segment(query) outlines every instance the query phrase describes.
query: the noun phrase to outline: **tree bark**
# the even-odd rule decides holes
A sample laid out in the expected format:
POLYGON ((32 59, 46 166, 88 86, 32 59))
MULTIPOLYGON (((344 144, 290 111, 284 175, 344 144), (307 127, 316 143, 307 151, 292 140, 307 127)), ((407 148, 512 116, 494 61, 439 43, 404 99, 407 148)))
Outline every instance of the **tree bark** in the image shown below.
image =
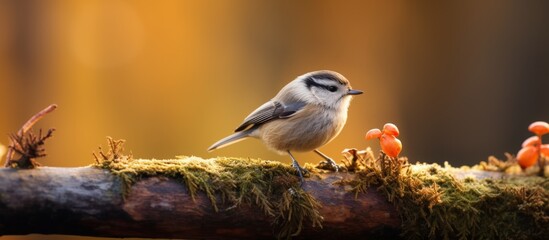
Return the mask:
MULTIPOLYGON (((163 177, 152 177, 141 180, 132 185, 127 195, 124 195, 124 184, 122 180, 108 171, 90 167, 65 168, 41 167, 36 169, 28 170, 0 169, 0 235, 15 235, 35 233, 114 237, 179 238, 234 238, 243 239, 272 238, 276 236, 273 231, 272 219, 264 215, 262 210, 250 205, 233 206, 220 204, 218 213, 214 209, 206 194, 200 193, 193 200, 185 186, 176 180, 163 177)), ((366 193, 357 196, 343 187, 333 183, 339 180, 352 177, 352 173, 330 173, 318 178, 307 178, 302 187, 323 205, 319 212, 324 218, 322 228, 305 225, 298 238, 332 239, 337 238, 388 236, 399 236, 400 219, 395 209, 382 195, 371 189, 366 193)))

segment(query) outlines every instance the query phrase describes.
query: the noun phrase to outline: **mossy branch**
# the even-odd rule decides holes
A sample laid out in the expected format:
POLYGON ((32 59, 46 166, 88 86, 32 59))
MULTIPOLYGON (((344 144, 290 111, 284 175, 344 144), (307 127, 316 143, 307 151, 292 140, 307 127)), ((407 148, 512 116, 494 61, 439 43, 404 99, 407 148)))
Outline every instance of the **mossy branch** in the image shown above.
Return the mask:
POLYGON ((543 239, 548 230, 548 181, 538 177, 505 180, 502 174, 441 167, 434 165, 412 165, 408 168, 396 168, 406 160, 396 163, 386 159, 378 164, 367 164, 369 157, 360 157, 356 173, 314 173, 306 179, 302 189, 294 188, 298 183, 292 168, 281 163, 263 160, 230 158, 204 159, 193 157, 172 160, 118 159, 101 167, 63 168, 41 167, 29 170, 0 169, 0 235, 28 234, 33 233, 121 237, 179 238, 230 238, 249 239, 285 237, 326 239, 343 238, 396 237, 403 233, 405 238, 427 238, 516 237, 518 233, 525 239, 543 239))
MULTIPOLYGON (((277 198, 267 192, 259 191, 250 185, 248 189, 243 188, 235 195, 228 190, 215 192, 212 198, 196 188, 202 188, 200 184, 189 188, 188 182, 165 176, 130 178, 134 182, 126 192, 124 183, 128 180, 121 177, 122 172, 115 173, 94 167, 70 168, 39 167, 31 170, 0 169, 0 235, 15 235, 37 233, 116 237, 164 238, 207 238, 270 239, 299 233, 298 238, 332 239, 338 237, 352 238, 361 236, 398 235, 400 220, 393 206, 373 189, 357 198, 350 191, 334 183, 354 176, 348 173, 322 174, 306 179, 302 190, 281 192, 281 202, 272 200, 277 198), (315 211, 324 218, 319 222, 311 222, 307 215, 315 211), (297 228, 284 228, 284 223, 297 228), (240 194, 249 194, 250 198, 240 194), (303 198, 301 202, 294 199, 303 198)), ((160 161, 159 165, 170 165, 177 161, 198 161, 208 165, 217 160, 224 162, 244 160, 226 158, 206 160, 194 158, 160 161)), ((275 162, 259 160, 251 160, 259 175, 264 164, 277 168, 281 167, 291 173, 292 168, 275 162)), ((230 188, 232 184, 230 178, 213 184, 230 188)), ((283 179, 272 179, 277 184, 286 184, 283 179)), ((156 160, 136 160, 143 162, 156 160)), ((249 176, 252 180, 258 177, 249 176)))
POLYGON ((226 158, 204 159, 196 157, 163 160, 137 159, 122 154, 123 141, 108 138, 110 150, 94 155, 97 162, 94 166, 79 168, 38 168, 30 170, 0 169, 0 235, 37 233, 119 237, 180 238, 237 238, 241 239, 278 238, 330 239, 339 238, 397 237, 425 239, 542 239, 549 234, 549 183, 546 178, 508 175, 504 173, 455 168, 433 164, 409 164, 407 158, 391 158, 382 153, 377 159, 370 150, 359 151, 352 149, 345 151, 341 173, 326 172, 306 164, 310 174, 301 188, 293 168, 279 162, 256 159, 226 158))

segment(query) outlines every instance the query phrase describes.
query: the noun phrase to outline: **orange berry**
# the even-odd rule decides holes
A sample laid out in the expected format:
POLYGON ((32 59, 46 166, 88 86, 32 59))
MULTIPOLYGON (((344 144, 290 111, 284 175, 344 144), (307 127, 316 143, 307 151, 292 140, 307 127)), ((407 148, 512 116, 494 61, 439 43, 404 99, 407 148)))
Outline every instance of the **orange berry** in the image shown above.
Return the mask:
POLYGON ((390 123, 386 123, 383 128, 383 133, 395 136, 396 138, 399 134, 399 131, 397 126, 394 124, 390 123))
POLYGON ((398 156, 402 149, 402 144, 400 140, 398 139, 393 135, 383 134, 380 139, 380 143, 382 151, 385 152, 388 156, 396 158, 398 156))
POLYGON ((517 155, 517 159, 519 164, 523 169, 529 167, 533 165, 537 162, 539 156, 538 154, 538 150, 536 147, 530 146, 526 146, 519 151, 517 155))
POLYGON ((533 136, 531 137, 530 137, 523 142, 522 145, 523 148, 527 146, 533 146, 535 147, 541 144, 541 139, 537 136, 533 136))
POLYGON ((366 133, 365 138, 366 140, 370 140, 376 138, 380 138, 382 134, 381 130, 380 130, 376 128, 370 130, 366 133))
POLYGON ((549 133, 549 123, 541 121, 538 121, 531 124, 530 125, 528 129, 535 134, 539 136, 549 133))

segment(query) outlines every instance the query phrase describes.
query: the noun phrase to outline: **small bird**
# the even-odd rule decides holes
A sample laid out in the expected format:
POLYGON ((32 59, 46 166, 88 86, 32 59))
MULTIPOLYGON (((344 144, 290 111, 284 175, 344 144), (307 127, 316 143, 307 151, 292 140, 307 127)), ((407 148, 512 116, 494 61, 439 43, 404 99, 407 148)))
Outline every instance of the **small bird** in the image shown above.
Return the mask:
POLYGON ((220 140, 209 147, 208 152, 224 147, 250 137, 260 139, 270 149, 280 154, 288 153, 292 160, 292 166, 297 170, 301 183, 303 183, 303 173, 307 171, 301 167, 290 151, 306 152, 313 151, 323 158, 337 171, 337 164, 330 158, 317 149, 328 143, 338 135, 346 123, 348 110, 352 96, 362 94, 362 91, 352 89, 348 80, 342 75, 336 72, 327 70, 320 70, 301 75, 281 89, 275 97, 262 105, 245 118, 242 124, 236 128, 235 133, 220 140))

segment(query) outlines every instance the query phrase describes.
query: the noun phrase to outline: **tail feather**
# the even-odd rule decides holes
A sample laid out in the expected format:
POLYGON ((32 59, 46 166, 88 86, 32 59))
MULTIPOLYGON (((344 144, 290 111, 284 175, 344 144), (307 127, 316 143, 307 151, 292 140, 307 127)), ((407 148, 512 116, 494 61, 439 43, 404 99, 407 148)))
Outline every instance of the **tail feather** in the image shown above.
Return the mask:
POLYGON ((245 131, 237 132, 218 141, 208 148, 209 152, 219 148, 223 148, 224 147, 235 143, 241 141, 250 136, 250 131, 251 129, 245 131))

